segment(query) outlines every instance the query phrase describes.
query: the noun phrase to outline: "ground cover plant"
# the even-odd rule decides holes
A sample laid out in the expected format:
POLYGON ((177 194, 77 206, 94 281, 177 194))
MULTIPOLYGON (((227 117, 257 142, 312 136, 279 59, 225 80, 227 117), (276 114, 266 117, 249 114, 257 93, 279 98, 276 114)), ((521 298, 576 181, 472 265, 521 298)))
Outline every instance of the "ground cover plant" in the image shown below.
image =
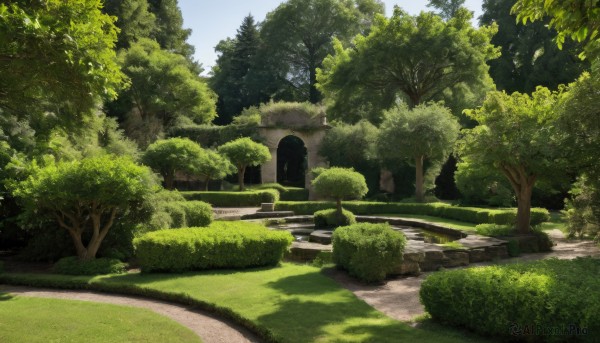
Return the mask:
POLYGON ((290 233, 286 231, 273 231, 259 224, 242 222, 216 222, 205 228, 168 229, 148 233, 134 240, 137 260, 143 272, 159 271, 176 272, 195 270, 227 268, 244 268, 271 265, 275 265, 280 262, 293 239, 290 233))
POLYGON ((322 274, 321 269, 306 265, 283 263, 280 267, 243 270, 220 270, 178 274, 149 274, 131 273, 126 275, 93 277, 31 274, 0 274, 0 281, 5 283, 66 288, 81 288, 129 294, 135 294, 164 299, 197 306, 223 314, 252 329, 268 341, 287 342, 394 342, 403 341, 419 343, 424 342, 456 343, 463 342, 489 342, 486 339, 436 325, 427 325, 427 330, 414 328, 407 324, 391 319, 359 299, 351 292, 341 287, 333 280, 322 274))
POLYGON ((600 316, 600 285, 597 281, 600 270, 600 260, 591 258, 578 258, 574 260, 549 259, 530 263, 471 268, 434 273, 427 278, 422 285, 420 293, 422 303, 434 319, 453 325, 466 327, 482 334, 510 338, 511 333, 523 335, 526 330, 543 330, 541 334, 531 338, 537 341, 555 342, 572 341, 592 342, 597 341, 600 326, 597 320, 600 316))
POLYGON ((0 293, 0 328, 0 341, 8 343, 27 342, 35 343, 58 342, 82 342, 101 343, 124 342, 201 342, 197 335, 190 330, 171 320, 148 310, 116 305, 79 301, 23 297, 0 293))

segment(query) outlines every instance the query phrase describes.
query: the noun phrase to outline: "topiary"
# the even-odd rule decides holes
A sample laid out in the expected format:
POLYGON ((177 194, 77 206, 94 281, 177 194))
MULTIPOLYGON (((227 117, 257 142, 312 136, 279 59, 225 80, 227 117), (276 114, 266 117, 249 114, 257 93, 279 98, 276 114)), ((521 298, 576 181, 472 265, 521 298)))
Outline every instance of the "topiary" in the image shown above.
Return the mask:
POLYGON ((342 216, 340 217, 336 209, 327 209, 325 210, 321 210, 314 213, 314 217, 315 229, 332 228, 337 228, 337 227, 350 225, 356 223, 355 217, 353 213, 347 210, 343 209, 342 212, 342 216))

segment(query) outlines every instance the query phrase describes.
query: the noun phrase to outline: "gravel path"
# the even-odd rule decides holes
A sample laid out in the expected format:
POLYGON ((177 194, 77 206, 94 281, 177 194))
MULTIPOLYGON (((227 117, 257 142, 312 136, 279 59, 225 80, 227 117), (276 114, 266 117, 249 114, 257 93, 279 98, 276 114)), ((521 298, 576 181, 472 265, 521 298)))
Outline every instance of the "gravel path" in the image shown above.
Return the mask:
POLYGON ((193 331, 202 339, 204 343, 233 343, 258 342, 262 341, 255 334, 240 326, 232 324, 217 318, 211 314, 200 312, 198 310, 161 301, 135 297, 112 295, 98 293, 86 291, 62 290, 34 288, 15 286, 0 285, 0 291, 20 296, 62 299, 86 301, 115 304, 149 309, 159 314, 170 318, 193 331))
MULTIPOLYGON (((416 277, 408 277, 390 280, 386 284, 373 286, 363 284, 348 276, 347 273, 333 269, 328 272, 330 276, 343 286, 351 291, 357 296, 378 310, 395 319, 403 321, 409 321, 416 316, 424 314, 424 309, 419 300, 419 292, 422 281, 432 272, 424 273, 416 277)), ((519 257, 502 260, 498 263, 512 263, 526 261, 531 261, 555 257, 561 259, 572 259, 577 257, 590 256, 600 258, 600 249, 597 244, 591 241, 577 240, 567 240, 559 229, 547 232, 556 244, 552 252, 524 254, 519 257)), ((470 264, 469 267, 494 264, 491 262, 470 264)))

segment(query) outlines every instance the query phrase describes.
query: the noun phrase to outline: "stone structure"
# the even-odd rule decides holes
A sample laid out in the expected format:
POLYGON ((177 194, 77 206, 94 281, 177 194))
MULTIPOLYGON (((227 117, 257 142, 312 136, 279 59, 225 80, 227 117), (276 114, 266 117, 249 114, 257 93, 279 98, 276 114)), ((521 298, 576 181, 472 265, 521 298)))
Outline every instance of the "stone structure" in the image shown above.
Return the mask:
POLYGON ((264 116, 259 127, 259 135, 263 138, 263 142, 269 149, 271 153, 272 159, 261 166, 261 175, 262 183, 268 183, 277 182, 277 150, 282 139, 288 136, 294 136, 303 141, 307 151, 307 162, 305 174, 305 188, 309 189, 309 199, 314 199, 315 195, 310 184, 310 169, 317 167, 327 167, 326 159, 318 154, 319 148, 329 126, 324 113, 314 117, 303 111, 289 111, 291 112, 280 113, 264 116))

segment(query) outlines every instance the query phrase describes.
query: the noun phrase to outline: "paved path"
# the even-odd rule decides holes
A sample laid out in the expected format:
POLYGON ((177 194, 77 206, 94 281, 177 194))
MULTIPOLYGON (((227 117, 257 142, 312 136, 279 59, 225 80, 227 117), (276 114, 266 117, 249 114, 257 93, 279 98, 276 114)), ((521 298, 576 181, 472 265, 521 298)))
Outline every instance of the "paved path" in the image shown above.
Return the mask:
MULTIPOLYGON (((422 281, 432 272, 424 273, 416 277, 407 277, 391 280, 385 284, 375 286, 365 285, 350 277, 344 272, 330 269, 329 274, 338 282, 370 305, 389 316, 398 320, 409 321, 416 316, 424 314, 424 309, 419 300, 419 292, 422 281)), ((600 258, 600 249, 597 244, 591 241, 571 240, 566 239, 560 230, 553 230, 547 232, 557 245, 553 247, 553 252, 525 254, 519 257, 501 260, 497 263, 511 263, 536 260, 555 257, 561 259, 572 259, 578 257, 591 256, 600 258)), ((491 261, 469 265, 469 267, 494 264, 491 261)))
POLYGON ((98 302, 129 306, 149 309, 159 314, 170 318, 193 331, 201 338, 204 343, 231 343, 260 342, 260 340, 255 334, 240 326, 232 324, 217 318, 211 314, 200 312, 194 309, 161 301, 136 297, 112 295, 87 291, 65 290, 34 288, 15 286, 0 285, 0 291, 13 294, 19 296, 50 298, 74 300, 98 302))
POLYGON ((241 216, 248 214, 252 214, 257 212, 261 207, 241 207, 231 208, 212 208, 215 215, 215 219, 226 220, 240 220, 241 216))

